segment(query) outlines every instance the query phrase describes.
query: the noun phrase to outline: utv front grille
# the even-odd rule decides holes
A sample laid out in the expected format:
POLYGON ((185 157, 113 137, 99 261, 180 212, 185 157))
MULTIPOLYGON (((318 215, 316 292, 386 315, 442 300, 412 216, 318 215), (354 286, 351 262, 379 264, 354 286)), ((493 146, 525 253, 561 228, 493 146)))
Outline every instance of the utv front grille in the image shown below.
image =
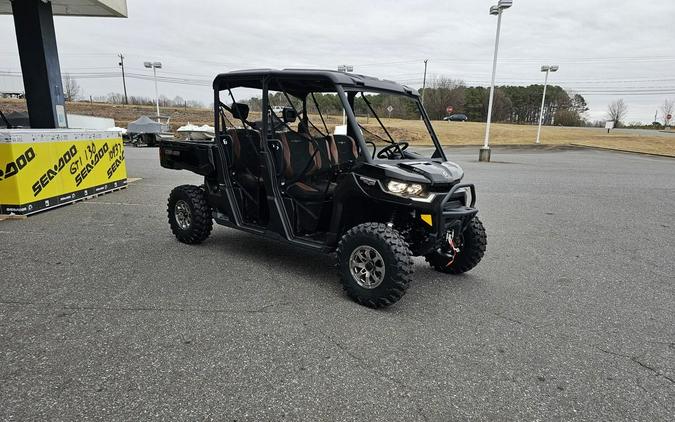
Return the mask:
POLYGON ((463 200, 462 198, 458 198, 456 199, 452 199, 450 200, 444 205, 443 210, 450 210, 458 208, 464 206, 463 200))

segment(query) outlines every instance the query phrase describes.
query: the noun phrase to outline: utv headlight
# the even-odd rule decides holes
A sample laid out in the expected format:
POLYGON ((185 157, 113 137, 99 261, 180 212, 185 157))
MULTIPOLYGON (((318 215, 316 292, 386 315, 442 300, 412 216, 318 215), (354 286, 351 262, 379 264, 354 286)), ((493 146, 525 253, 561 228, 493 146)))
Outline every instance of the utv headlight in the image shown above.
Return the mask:
POLYGON ((386 189, 389 193, 400 196, 407 197, 427 197, 428 195, 425 191, 424 186, 420 184, 416 183, 411 183, 400 181, 394 180, 390 180, 386 185, 386 189))

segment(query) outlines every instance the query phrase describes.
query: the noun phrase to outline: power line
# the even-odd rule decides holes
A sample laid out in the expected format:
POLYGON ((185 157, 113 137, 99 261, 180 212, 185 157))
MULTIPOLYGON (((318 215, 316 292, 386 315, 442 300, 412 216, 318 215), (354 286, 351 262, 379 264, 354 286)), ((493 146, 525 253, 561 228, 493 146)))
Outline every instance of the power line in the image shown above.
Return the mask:
MULTIPOLYGON (((577 92, 587 96, 610 95, 629 95, 642 96, 671 95, 675 94, 675 86, 602 86, 581 86, 568 83, 564 81, 556 81, 557 85, 567 90, 577 92)), ((172 84, 205 87, 210 87, 212 83, 211 79, 184 78, 167 76, 157 76, 158 82, 172 84)), ((82 79, 103 79, 120 77, 118 72, 64 72, 75 78, 82 79)), ((665 78, 661 79, 627 79, 617 80, 613 82, 673 82, 675 78, 665 78)), ((153 81, 153 77, 145 74, 125 72, 124 78, 153 81)), ((398 83, 411 84, 424 83, 424 79, 395 79, 398 83)), ((19 78, 23 75, 17 71, 0 71, 0 75, 19 78)), ((481 86, 487 85, 487 81, 471 80, 462 81, 471 85, 481 86)), ((521 79, 519 80, 502 80, 513 82, 530 82, 521 79)), ((589 82, 601 82, 599 81, 585 80, 589 82)))

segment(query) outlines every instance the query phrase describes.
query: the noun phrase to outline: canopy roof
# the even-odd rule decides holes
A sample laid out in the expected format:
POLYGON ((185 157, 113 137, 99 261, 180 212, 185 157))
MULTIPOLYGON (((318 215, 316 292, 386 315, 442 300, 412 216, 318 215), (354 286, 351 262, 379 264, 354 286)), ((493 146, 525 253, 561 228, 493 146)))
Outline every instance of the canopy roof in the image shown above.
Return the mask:
MULTIPOLYGON (((53 15, 58 16, 78 16, 101 17, 127 17, 127 4, 126 0, 51 0, 53 15)), ((0 0, 0 14, 12 14, 11 0, 0 0)))
POLYGON ((142 116, 135 121, 131 122, 127 125, 127 129, 129 133, 161 133, 169 131, 168 125, 156 122, 146 116, 142 116))
POLYGON ((333 92, 333 85, 340 85, 347 90, 354 89, 366 91, 372 90, 394 92, 417 97, 419 93, 415 89, 395 82, 359 74, 339 72, 331 70, 309 69, 252 69, 228 72, 217 75, 213 83, 214 89, 221 90, 229 88, 242 87, 258 89, 262 89, 262 79, 268 77, 274 78, 269 85, 269 90, 284 91, 297 96, 303 96, 309 92, 333 92))

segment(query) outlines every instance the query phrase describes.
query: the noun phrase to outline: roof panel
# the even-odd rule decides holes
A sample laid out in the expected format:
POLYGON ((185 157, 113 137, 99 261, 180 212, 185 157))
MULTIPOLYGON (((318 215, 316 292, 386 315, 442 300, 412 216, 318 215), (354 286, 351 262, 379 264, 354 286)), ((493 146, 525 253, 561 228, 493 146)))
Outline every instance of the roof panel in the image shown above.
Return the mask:
MULTIPOLYGON (((56 16, 78 16, 101 17, 127 17, 128 12, 126 0, 51 0, 53 13, 56 16)), ((0 0, 0 14, 12 14, 11 0, 0 0)))
POLYGON ((213 83, 214 89, 226 89, 227 86, 241 86, 253 88, 261 88, 260 79, 266 76, 296 79, 321 78, 343 86, 346 89, 356 88, 360 90, 377 90, 401 93, 412 96, 419 96, 417 90, 395 82, 364 75, 352 73, 344 73, 333 70, 311 69, 285 69, 281 70, 273 69, 249 69, 234 71, 217 75, 213 83))

